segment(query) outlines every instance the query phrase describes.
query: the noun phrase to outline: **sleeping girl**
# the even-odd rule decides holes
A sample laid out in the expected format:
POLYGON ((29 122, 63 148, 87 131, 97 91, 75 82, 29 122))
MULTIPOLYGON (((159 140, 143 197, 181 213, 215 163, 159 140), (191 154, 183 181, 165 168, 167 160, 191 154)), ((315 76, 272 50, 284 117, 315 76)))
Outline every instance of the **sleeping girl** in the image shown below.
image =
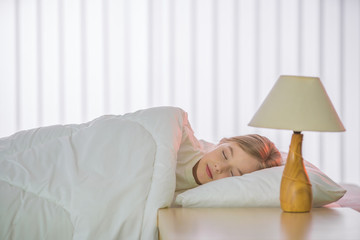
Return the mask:
POLYGON ((170 107, 158 107, 121 115, 105 115, 86 123, 66 125, 57 125, 22 131, 0 140, 0 239, 157 239, 157 213, 160 208, 169 207, 174 199, 174 191, 185 190, 219 179, 246 174, 267 167, 279 165, 281 161, 280 153, 271 141, 258 135, 249 135, 223 139, 216 145, 196 138, 187 119, 187 113, 180 108, 170 107))
POLYGON ((227 138, 223 138, 217 145, 206 142, 202 140, 197 140, 194 136, 190 124, 186 124, 183 134, 182 143, 178 154, 176 172, 176 191, 192 188, 216 180, 228 177, 239 176, 265 168, 281 165, 282 159, 279 151, 274 144, 268 138, 256 134, 252 134, 227 138))

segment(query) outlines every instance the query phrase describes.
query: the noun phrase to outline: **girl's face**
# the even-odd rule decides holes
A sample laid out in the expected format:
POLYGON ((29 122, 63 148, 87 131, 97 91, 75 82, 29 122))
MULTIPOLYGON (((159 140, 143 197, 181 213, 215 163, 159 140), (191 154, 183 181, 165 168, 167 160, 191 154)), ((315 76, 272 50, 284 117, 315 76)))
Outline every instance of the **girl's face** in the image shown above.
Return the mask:
POLYGON ((233 176, 240 176, 244 174, 252 172, 260 169, 258 160, 254 157, 245 152, 237 143, 230 142, 220 144, 213 150, 205 154, 194 167, 193 170, 194 178, 198 184, 203 184, 207 183, 211 181, 233 176))

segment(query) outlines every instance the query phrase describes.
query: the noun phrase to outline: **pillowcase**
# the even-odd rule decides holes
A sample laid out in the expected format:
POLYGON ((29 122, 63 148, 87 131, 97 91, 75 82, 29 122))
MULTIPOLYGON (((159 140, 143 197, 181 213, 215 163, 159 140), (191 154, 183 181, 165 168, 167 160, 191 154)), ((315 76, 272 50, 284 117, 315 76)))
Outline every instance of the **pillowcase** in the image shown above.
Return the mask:
MULTIPOLYGON (((176 196, 175 204, 185 207, 280 207, 280 185, 283 171, 285 166, 283 165, 277 167, 267 168, 248 174, 242 176, 226 178, 214 181, 208 183, 186 191, 176 196)), ((345 194, 346 190, 332 180, 325 174, 312 164, 304 160, 305 167, 312 185, 313 198, 312 207, 320 207, 338 200, 345 194)))

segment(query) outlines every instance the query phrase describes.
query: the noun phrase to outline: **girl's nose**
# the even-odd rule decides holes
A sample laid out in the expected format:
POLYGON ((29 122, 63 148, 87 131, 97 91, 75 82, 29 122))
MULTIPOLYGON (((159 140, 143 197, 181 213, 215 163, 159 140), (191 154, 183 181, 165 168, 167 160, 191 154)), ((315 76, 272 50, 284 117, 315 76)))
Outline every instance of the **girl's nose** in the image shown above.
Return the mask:
POLYGON ((214 166, 216 173, 220 174, 225 171, 229 168, 228 164, 220 162, 217 163, 216 162, 214 166))

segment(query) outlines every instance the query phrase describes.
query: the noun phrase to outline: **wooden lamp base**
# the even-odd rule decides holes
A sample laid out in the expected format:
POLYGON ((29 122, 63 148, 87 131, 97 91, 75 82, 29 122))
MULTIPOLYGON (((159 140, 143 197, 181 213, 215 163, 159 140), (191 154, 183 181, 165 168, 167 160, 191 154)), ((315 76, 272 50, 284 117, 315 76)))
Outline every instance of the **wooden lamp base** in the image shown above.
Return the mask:
POLYGON ((281 182, 280 195, 280 199, 281 207, 284 212, 310 212, 312 205, 312 191, 311 184, 308 177, 306 170, 304 166, 302 155, 302 143, 303 135, 299 132, 294 132, 292 136, 291 143, 287 159, 283 173, 281 182))

